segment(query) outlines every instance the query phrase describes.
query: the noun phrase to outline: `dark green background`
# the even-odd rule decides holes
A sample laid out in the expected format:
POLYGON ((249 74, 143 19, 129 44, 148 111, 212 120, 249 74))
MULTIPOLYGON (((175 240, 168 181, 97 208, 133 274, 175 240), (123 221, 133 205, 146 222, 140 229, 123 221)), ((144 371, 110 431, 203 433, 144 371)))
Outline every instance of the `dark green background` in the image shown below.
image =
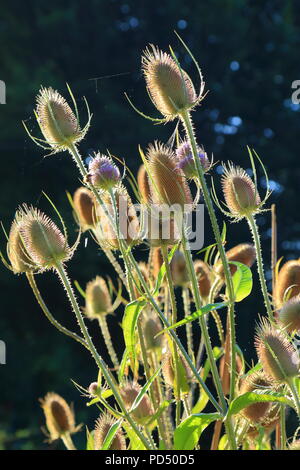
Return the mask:
MULTIPOLYGON (((1 6, 0 29, 0 77, 7 85, 7 105, 0 105, 0 147, 1 151, 0 218, 8 229, 18 204, 25 202, 37 205, 52 215, 49 205, 41 195, 42 189, 50 196, 61 210, 70 228, 70 238, 74 241, 77 231, 64 190, 74 191, 78 185, 78 173, 68 154, 60 154, 44 158, 45 153, 33 144, 25 134, 20 120, 28 119, 27 123, 36 135, 38 131, 32 112, 36 93, 41 85, 57 88, 62 94, 67 95, 65 83, 69 82, 78 101, 83 121, 85 114, 82 96, 86 96, 94 115, 91 128, 80 149, 86 156, 91 149, 111 152, 125 159, 132 170, 136 170, 140 163, 137 145, 145 146, 154 139, 168 140, 174 129, 174 125, 156 126, 137 115, 126 102, 123 92, 127 91, 137 105, 147 113, 156 114, 147 96, 140 70, 140 53, 150 41, 166 49, 170 43, 180 57, 182 65, 197 80, 196 74, 172 30, 178 30, 201 64, 209 93, 203 104, 194 115, 197 137, 208 153, 213 152, 216 160, 230 160, 249 168, 246 145, 253 145, 263 159, 275 190, 270 201, 277 204, 279 227, 279 255, 288 258, 299 256, 300 241, 299 192, 299 107, 291 104, 291 83, 300 78, 299 59, 300 38, 299 19, 299 2, 227 0, 195 1, 170 0, 141 2, 109 0, 51 2, 27 0, 7 2, 1 6)), ((45 422, 37 399, 52 389, 75 403, 77 422, 83 421, 91 427, 97 415, 96 409, 85 410, 85 402, 70 381, 70 377, 85 386, 95 379, 96 369, 88 353, 52 328, 36 304, 24 277, 14 276, 3 267, 0 271, 1 300, 0 337, 7 344, 7 364, 0 367, 0 448, 15 449, 46 448, 39 427, 45 422)), ((264 312, 256 277, 253 295, 239 306, 237 314, 237 339, 248 361, 256 360, 253 348, 253 334, 258 312, 264 312)), ((97 274, 104 275, 111 273, 110 268, 91 240, 84 249, 84 238, 69 266, 70 275, 84 284, 97 274)), ((50 307, 64 324, 77 328, 58 281, 51 272, 37 278, 50 307)), ((266 213, 258 218, 261 230, 267 272, 270 278, 270 214, 266 213)), ((228 247, 250 239, 246 222, 236 225, 228 224, 228 247)), ((105 351, 96 327, 91 324, 91 330, 99 349, 105 351)), ((120 328, 114 328, 115 344, 122 345, 120 328)), ((207 227, 204 241, 210 244, 211 234, 207 227)), ((75 439, 81 446, 84 439, 82 434, 75 439)), ((1 249, 5 252, 5 240, 2 236, 1 249)), ((116 325, 120 318, 108 321, 116 325)))

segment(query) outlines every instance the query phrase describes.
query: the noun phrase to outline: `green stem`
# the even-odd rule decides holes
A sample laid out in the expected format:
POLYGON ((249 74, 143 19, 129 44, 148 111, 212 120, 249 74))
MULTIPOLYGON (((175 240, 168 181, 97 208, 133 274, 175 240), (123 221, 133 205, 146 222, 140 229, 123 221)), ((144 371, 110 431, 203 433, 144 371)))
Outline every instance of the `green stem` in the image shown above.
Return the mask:
MULTIPOLYGON (((182 298, 183 300, 185 318, 191 314, 190 305, 190 300, 189 289, 186 287, 182 287, 182 298)), ((192 324, 187 322, 186 327, 186 332, 188 351, 190 357, 193 357, 193 350, 194 352, 193 343, 193 339, 192 324)))
POLYGON ((65 434, 61 436, 61 438, 67 450, 77 450, 72 440, 70 433, 65 433, 65 434))
POLYGON ((300 421, 300 404, 299 395, 294 382, 294 378, 290 378, 286 380, 289 387, 297 409, 298 418, 300 421))
POLYGON ((280 409, 280 432, 281 430, 280 437, 280 450, 286 450, 286 420, 285 405, 283 404, 281 404, 280 409))
POLYGON ((106 315, 99 316, 99 320, 98 318, 100 328, 110 357, 115 369, 118 370, 119 366, 119 362, 114 348, 111 340, 111 336, 108 327, 107 322, 106 315))
POLYGON ((273 313, 268 293, 264 272, 263 264, 262 253, 259 234, 255 219, 252 214, 247 217, 248 223, 251 231, 255 247, 257 260, 257 265, 260 282, 265 305, 269 319, 272 323, 274 320, 273 313))

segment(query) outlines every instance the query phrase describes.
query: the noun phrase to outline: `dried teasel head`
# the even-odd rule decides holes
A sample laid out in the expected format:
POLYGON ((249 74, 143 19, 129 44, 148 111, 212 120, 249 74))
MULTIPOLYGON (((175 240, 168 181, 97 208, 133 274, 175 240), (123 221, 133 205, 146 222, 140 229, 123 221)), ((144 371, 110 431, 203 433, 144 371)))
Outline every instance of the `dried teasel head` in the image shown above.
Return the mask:
MULTIPOLYGON (((101 450, 104 443, 105 439, 111 428, 116 422, 116 421, 112 416, 107 413, 103 413, 96 422, 94 433, 94 450, 101 450)), ((126 450, 126 442, 124 434, 120 427, 116 432, 108 450, 126 450)))
POLYGON ((142 316, 142 328, 143 334, 146 350, 158 353, 161 351, 165 343, 163 335, 156 337, 163 329, 162 324, 160 320, 153 312, 153 311, 148 309, 142 316))
POLYGON ((210 292, 211 286, 211 274, 210 269, 206 263, 204 261, 200 260, 196 260, 194 263, 195 272, 197 277, 199 290, 201 297, 201 298, 205 299, 208 298, 210 292))
POLYGON ((181 69, 173 58, 168 54, 163 52, 153 45, 152 45, 144 51, 142 58, 142 68, 150 96, 155 106, 168 121, 175 119, 181 112, 188 110, 194 107, 197 103, 198 98, 195 91, 193 83, 187 73, 181 69))
POLYGON ((85 307, 84 312, 86 316, 92 319, 95 318, 99 318, 99 316, 106 315, 112 312, 112 304, 111 297, 106 281, 102 277, 98 276, 88 283, 86 287, 85 307))
POLYGON ((35 264, 40 270, 49 269, 56 266, 58 263, 68 261, 72 256, 75 249, 68 246, 65 234, 63 234, 50 218, 36 208, 23 205, 17 212, 15 218, 15 222, 19 229, 20 235, 26 251, 35 264))
POLYGON ((43 399, 40 399, 41 406, 44 412, 46 420, 46 425, 49 432, 51 441, 53 441, 67 434, 71 434, 77 432, 79 428, 75 426, 75 421, 74 412, 63 398, 59 395, 50 391, 43 399))
MULTIPOLYGON (((226 252, 226 256, 229 262, 239 262, 251 268, 256 259, 256 253, 254 245, 249 243, 243 243, 237 245, 226 252)), ((215 268, 215 272, 221 277, 224 278, 224 271, 223 264, 219 260, 215 268)), ((237 266, 230 264, 229 267, 232 275, 236 272, 237 266)))
POLYGON ((251 440, 255 441, 259 435, 259 429, 263 429, 264 435, 268 435, 273 432, 277 425, 280 421, 280 407, 278 403, 274 403, 264 417, 259 423, 255 424, 253 423, 248 429, 247 433, 247 437, 251 440))
POLYGON ((93 193, 88 189, 84 187, 79 187, 75 192, 73 196, 73 200, 74 210, 76 214, 78 221, 80 227, 82 231, 85 231, 94 228, 96 224, 95 203, 95 199, 93 193))
POLYGON ((277 309, 281 308, 287 298, 291 299, 299 294, 300 294, 300 260, 291 260, 286 262, 279 271, 278 276, 276 280, 274 294, 274 302, 277 309))
MULTIPOLYGON (((187 178, 194 179, 198 179, 198 174, 194 160, 193 155, 192 149, 190 143, 184 140, 176 149, 177 167, 182 170, 184 174, 187 178)), ((199 161, 204 171, 208 171, 211 165, 208 158, 206 153, 201 149, 199 148, 197 149, 199 161)))
MULTIPOLYGON (((80 127, 76 107, 76 115, 67 102, 57 91, 50 88, 41 87, 36 99, 37 104, 35 113, 41 130, 45 139, 45 143, 56 152, 67 149, 78 142, 83 139, 89 126, 90 116, 87 124, 82 130, 80 127)), ((75 104, 73 95, 71 94, 72 99, 75 104)), ((32 138, 38 143, 38 139, 32 138)))
MULTIPOLYGON (((141 386, 136 382, 129 381, 125 381, 120 388, 120 393, 125 405, 126 409, 129 411, 138 395, 141 390, 141 386)), ((139 424, 143 424, 149 420, 149 419, 154 413, 149 397, 146 393, 141 400, 139 404, 132 412, 133 417, 139 424)))
POLYGON ((183 286, 189 283, 190 282, 189 275, 185 258, 184 254, 180 250, 176 250, 172 258, 170 265, 171 274, 173 283, 174 283, 174 286, 183 286))
POLYGON ((238 166, 235 166, 230 162, 227 167, 225 165, 221 181, 224 196, 226 203, 231 215, 234 219, 239 220, 246 216, 252 215, 258 212, 262 204, 256 186, 246 172, 238 166))
MULTIPOLYGON (((259 371, 248 376, 242 381, 240 388, 240 393, 243 394, 248 392, 252 392, 256 390, 261 390, 259 391, 274 389, 274 383, 263 371, 259 371)), ((248 406, 242 410, 242 415, 248 420, 253 423, 259 423, 265 420, 267 415, 270 410, 272 405, 271 402, 258 402, 248 406)))
POLYGON ((151 187, 152 202, 158 205, 177 206, 190 212, 193 203, 191 193, 185 177, 182 171, 177 168, 176 157, 169 147, 156 141, 154 144, 150 144, 147 150, 146 159, 147 157, 147 171, 151 180, 150 189, 151 187))
POLYGON ((285 303, 282 307, 279 312, 278 318, 285 330, 291 333, 295 332, 300 330, 300 295, 292 298, 285 303))
POLYGON ((113 162, 111 158, 106 156, 99 153, 96 153, 92 159, 89 164, 89 170, 87 175, 85 179, 95 187, 104 190, 109 190, 115 186, 121 181, 121 177, 120 172, 118 168, 113 162))
POLYGON ((298 353, 285 334, 281 331, 277 329, 266 319, 262 319, 261 323, 257 329, 256 336, 255 345, 259 359, 266 374, 276 381, 282 383, 299 374, 299 358, 298 353))
POLYGON ((144 164, 142 164, 139 168, 137 175, 137 181, 138 187, 141 197, 141 202, 144 204, 150 204, 151 200, 151 195, 150 184, 147 172, 144 164))

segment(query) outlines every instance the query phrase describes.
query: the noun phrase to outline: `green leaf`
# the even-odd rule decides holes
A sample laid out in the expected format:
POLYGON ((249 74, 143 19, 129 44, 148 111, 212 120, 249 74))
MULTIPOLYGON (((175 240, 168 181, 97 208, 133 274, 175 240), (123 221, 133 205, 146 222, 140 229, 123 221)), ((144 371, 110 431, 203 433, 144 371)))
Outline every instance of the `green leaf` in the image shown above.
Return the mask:
POLYGON ((103 444, 101 450, 108 450, 110 447, 114 438, 116 433, 121 425, 121 424, 123 420, 121 419, 120 419, 114 423, 110 428, 106 436, 103 444))
POLYGON ((253 283, 251 269, 247 266, 239 262, 228 262, 237 266, 237 269, 232 278, 235 297, 235 302, 239 302, 246 298, 251 292, 253 283))
POLYGON ((266 393, 266 392, 261 393, 260 394, 258 390, 254 392, 248 392, 234 399, 231 403, 228 410, 228 417, 236 414, 246 407, 255 403, 266 402, 276 402, 283 403, 289 406, 294 407, 294 403, 290 400, 284 395, 276 392, 270 392, 266 393))
POLYGON ((213 310, 216 310, 224 307, 227 306, 227 303, 223 302, 222 303, 208 304, 195 312, 192 314, 187 316, 182 320, 164 329, 155 336, 157 337, 162 334, 169 330, 178 328, 179 327, 191 322, 208 313, 213 310))
POLYGON ((162 367, 162 364, 156 371, 149 379, 142 388, 137 396, 134 401, 130 409, 130 412, 134 411, 139 405, 142 399, 147 392, 153 382, 160 372, 162 367))
POLYGON ((222 417, 219 413, 203 414, 193 414, 187 418, 176 428, 174 436, 174 450, 193 450, 197 444, 202 433, 209 424, 214 421, 222 419, 222 417))
POLYGON ((129 425, 124 423, 123 426, 125 430, 130 441, 130 450, 146 450, 146 448, 143 443, 133 430, 129 425))
POLYGON ((125 348, 122 359, 118 373, 118 378, 120 383, 121 382, 123 378, 125 371, 126 365, 127 367, 129 357, 129 353, 127 349, 128 348, 125 348))
POLYGON ((125 344, 127 350, 131 356, 134 363, 135 357, 135 349, 136 345, 135 336, 135 331, 139 315, 147 303, 144 298, 140 298, 131 302, 126 306, 122 323, 123 332, 125 344))
MULTIPOLYGON (((196 414, 202 412, 209 400, 209 398, 205 391, 200 386, 200 391, 198 400, 194 406, 191 413, 196 414)), ((205 382, 207 378, 210 371, 210 363, 208 359, 206 359, 204 366, 204 367, 201 372, 201 375, 204 382, 205 382)), ((213 347, 213 354, 216 361, 223 355, 223 350, 217 347, 213 347)))

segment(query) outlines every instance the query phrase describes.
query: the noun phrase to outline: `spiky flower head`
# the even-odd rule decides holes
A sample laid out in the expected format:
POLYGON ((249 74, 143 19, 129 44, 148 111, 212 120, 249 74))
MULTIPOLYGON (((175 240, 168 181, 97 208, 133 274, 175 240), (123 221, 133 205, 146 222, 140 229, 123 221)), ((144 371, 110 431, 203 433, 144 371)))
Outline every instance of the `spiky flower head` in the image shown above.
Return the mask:
POLYGON ((284 328, 290 333, 295 332, 300 330, 300 297, 299 295, 296 297, 294 297, 283 304, 283 305, 279 312, 279 319, 284 328))
POLYGON ((86 287, 85 308, 84 312, 86 316, 92 319, 95 318, 99 318, 99 316, 106 315, 112 312, 112 304, 111 297, 106 281, 102 277, 98 276, 88 283, 86 287))
POLYGON ((40 270, 48 269, 56 266, 60 262, 64 262, 70 259, 73 255, 74 249, 69 247, 67 243, 66 237, 49 217, 36 208, 24 205, 16 212, 15 223, 19 230, 20 235, 26 251, 25 252, 40 270))
POLYGON ((279 271, 277 279, 275 284, 274 297, 275 307, 279 310, 287 299, 291 299, 299 294, 300 294, 300 260, 291 260, 286 262, 279 271))
MULTIPOLYGON (((105 412, 100 416, 96 422, 94 433, 94 450, 101 450, 104 443, 105 439, 111 428, 116 422, 116 421, 112 416, 105 412)), ((108 450, 126 450, 126 442, 124 434, 120 427, 116 432, 108 450)))
POLYGON ((22 234, 21 228, 22 226, 21 221, 17 222, 16 218, 13 222, 9 233, 7 245, 7 253, 9 260, 11 264, 10 268, 15 274, 26 273, 34 272, 39 270, 39 268, 31 257, 26 248, 22 234))
MULTIPOLYGON (((148 394, 144 394, 138 406, 132 411, 132 415, 135 420, 140 424, 145 424, 150 418, 154 413, 148 394)), ((120 393, 125 405, 126 409, 129 411, 138 395, 141 390, 141 386, 136 382, 129 381, 125 381, 120 388, 120 393)))
POLYGON ((41 406, 44 412, 46 420, 46 425, 49 432, 51 441, 53 441, 67 434, 71 434, 77 432, 79 428, 75 426, 75 421, 74 412, 63 398, 59 395, 50 391, 44 398, 45 399, 40 399, 41 406))
POLYGON ((73 111, 65 99, 57 91, 50 88, 41 87, 36 99, 37 104, 35 113, 41 130, 44 136, 46 142, 55 152, 68 149, 72 145, 82 140, 87 130, 88 125, 83 129, 80 128, 78 117, 73 111))
MULTIPOLYGON (((192 149, 190 143, 186 141, 183 141, 176 150, 177 163, 177 167, 182 170, 184 174, 187 178, 194 179, 198 179, 198 174, 194 160, 193 155, 192 149)), ((206 153, 202 149, 198 148, 197 150, 200 163, 202 167, 205 172, 210 168, 210 163, 206 153)))
POLYGON ((186 262, 184 254, 180 250, 176 250, 172 258, 170 265, 171 274, 172 276, 172 280, 174 284, 174 286, 183 286, 189 283, 190 281, 186 262))
POLYGON ((96 224, 95 203, 95 199, 93 193, 88 189, 84 187, 79 187, 75 192, 73 196, 73 201, 74 209, 78 219, 78 222, 82 231, 85 231, 94 228, 96 224))
POLYGON ((164 344, 164 336, 162 335, 156 337, 162 330, 162 325, 160 319, 155 315, 154 315, 152 311, 148 309, 142 316, 142 328, 145 345, 147 351, 157 352, 161 351, 164 344))
POLYGON ((228 166, 224 166, 224 172, 221 179, 223 192, 227 206, 232 216, 237 220, 239 220, 244 217, 258 212, 262 203, 256 187, 253 182, 244 169, 229 163, 228 166))
MULTIPOLYGON (((249 243, 241 243, 232 248, 226 252, 226 256, 229 262, 239 262, 251 268, 256 259, 256 253, 254 245, 249 243)), ((224 271, 223 264, 219 260, 215 268, 215 270, 219 276, 224 277, 224 271)), ((237 269, 237 265, 229 264, 231 275, 235 273, 237 269)))
POLYGON ((208 298, 210 292, 211 284, 211 274, 210 270, 208 266, 204 261, 200 260, 196 260, 194 263, 195 272, 197 277, 199 290, 202 299, 204 299, 208 298))
POLYGON ((184 209, 189 210, 187 206, 192 206, 192 197, 189 187, 182 171, 177 168, 176 157, 170 148, 163 144, 156 141, 154 144, 150 144, 147 150, 147 170, 151 180, 151 186, 152 202, 155 204, 162 205, 164 204, 168 206, 177 205, 184 209))
POLYGON ((275 328, 270 322, 265 319, 263 319, 260 325, 257 329, 255 345, 259 359, 266 374, 271 378, 278 382, 285 382, 291 378, 297 376, 299 373, 299 358, 298 353, 285 334, 281 331, 275 328))
POLYGON ((155 106, 168 121, 175 119, 181 112, 191 109, 197 104, 198 99, 192 81, 186 72, 181 69, 173 58, 168 54, 163 52, 153 45, 152 45, 144 51, 142 58, 142 68, 150 96, 155 106))
POLYGON ((120 172, 117 166, 113 162, 111 158, 106 156, 99 153, 96 153, 92 159, 89 164, 89 170, 88 174, 86 178, 92 185, 98 188, 105 190, 109 190, 115 186, 120 182, 121 178, 120 172))
POLYGON ((142 164, 139 168, 137 175, 137 182, 139 190, 141 197, 141 202, 144 204, 149 204, 151 200, 151 195, 150 184, 146 169, 144 164, 142 164))
MULTIPOLYGON (((167 351, 163 357, 163 362, 162 371, 165 382, 167 386, 172 387, 174 392, 175 396, 177 392, 177 386, 175 383, 176 378, 175 371, 175 361, 174 357, 171 353, 171 351, 167 351)), ((183 356, 180 353, 178 356, 178 368, 179 386, 181 394, 185 395, 189 393, 189 383, 192 379, 192 372, 188 364, 183 356)))
MULTIPOLYGON (((248 376, 242 381, 240 388, 240 393, 243 394, 250 392, 259 391, 263 394, 263 391, 270 391, 272 388, 274 391, 274 383, 263 371, 259 371, 248 376)), ((271 402, 258 402, 248 406, 242 410, 242 415, 247 419, 253 423, 259 423, 265 420, 266 417, 272 406, 271 402)))

